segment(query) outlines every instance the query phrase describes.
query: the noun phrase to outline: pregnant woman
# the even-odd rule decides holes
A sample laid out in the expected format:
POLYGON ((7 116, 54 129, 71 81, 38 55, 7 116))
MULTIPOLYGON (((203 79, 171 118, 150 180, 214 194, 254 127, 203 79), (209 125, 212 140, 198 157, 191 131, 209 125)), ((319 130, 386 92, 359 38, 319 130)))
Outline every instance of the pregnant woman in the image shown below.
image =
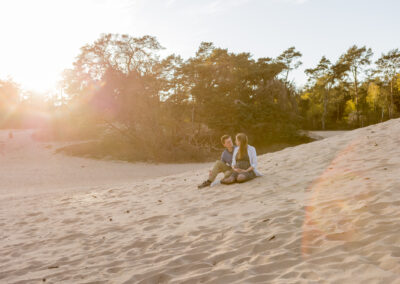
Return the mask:
POLYGON ((228 177, 223 179, 220 183, 227 184, 231 184, 237 182, 241 183, 252 179, 256 177, 262 175, 256 170, 257 164, 257 160, 256 149, 252 146, 248 145, 248 140, 247 135, 243 133, 236 134, 236 140, 235 142, 238 147, 236 147, 233 153, 232 162, 233 173, 228 177))

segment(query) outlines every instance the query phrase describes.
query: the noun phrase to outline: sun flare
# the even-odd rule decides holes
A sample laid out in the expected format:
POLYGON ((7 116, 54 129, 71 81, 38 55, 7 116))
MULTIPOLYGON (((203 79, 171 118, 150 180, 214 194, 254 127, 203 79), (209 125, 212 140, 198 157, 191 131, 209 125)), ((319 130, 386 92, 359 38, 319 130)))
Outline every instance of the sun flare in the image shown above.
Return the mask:
POLYGON ((10 77, 25 89, 34 91, 37 95, 57 88, 57 84, 62 78, 61 74, 64 69, 69 68, 79 52, 80 47, 98 37, 101 33, 122 28, 120 24, 121 12, 121 4, 114 5, 109 1, 96 1, 92 0, 86 1, 58 1, 44 0, 34 1, 23 0, 19 1, 0 1, 0 8, 1 13, 0 22, 2 37, 7 42, 0 44, 0 79, 10 77), (87 25, 88 21, 96 24, 95 26, 87 25))

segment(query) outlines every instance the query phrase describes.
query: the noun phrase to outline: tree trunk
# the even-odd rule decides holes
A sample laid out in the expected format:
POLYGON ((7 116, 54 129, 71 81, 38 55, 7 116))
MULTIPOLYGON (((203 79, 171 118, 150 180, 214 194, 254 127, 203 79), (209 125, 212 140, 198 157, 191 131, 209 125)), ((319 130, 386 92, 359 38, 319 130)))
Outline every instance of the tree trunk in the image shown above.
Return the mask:
POLYGON ((390 87, 390 97, 391 95, 390 101, 389 114, 389 118, 390 120, 393 116, 393 104, 394 106, 393 97, 393 78, 391 78, 390 87))
POLYGON ((194 121, 195 108, 193 104, 191 118, 192 127, 193 129, 194 121))
POLYGON ((337 114, 337 120, 336 120, 338 123, 339 119, 339 103, 337 103, 336 106, 337 112, 336 110, 337 114))
POLYGON ((328 99, 329 88, 325 90, 323 100, 323 106, 322 123, 322 130, 325 130, 325 125, 327 109, 328 99))
POLYGON ((355 68, 353 72, 354 78, 355 95, 356 114, 357 122, 357 126, 360 126, 359 108, 358 101, 358 88, 357 73, 357 69, 355 68))
POLYGON ((285 86, 289 85, 288 84, 288 78, 289 72, 289 68, 288 68, 285 79, 285 86))

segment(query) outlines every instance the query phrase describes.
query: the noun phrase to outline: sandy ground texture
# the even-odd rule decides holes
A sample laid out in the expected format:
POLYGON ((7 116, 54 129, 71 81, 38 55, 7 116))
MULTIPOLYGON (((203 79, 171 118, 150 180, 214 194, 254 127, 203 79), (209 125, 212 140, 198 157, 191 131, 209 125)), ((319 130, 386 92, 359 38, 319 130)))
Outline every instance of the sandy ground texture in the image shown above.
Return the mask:
POLYGON ((349 131, 305 131, 303 130, 299 132, 302 134, 304 134, 315 140, 320 140, 338 135, 344 134, 345 133, 349 131))
POLYGON ((32 139, 33 130, 0 130, 0 199, 25 196, 68 191, 80 191, 90 189, 108 188, 112 186, 118 186, 130 184, 135 181, 174 174, 204 168, 205 163, 181 164, 159 164, 131 163, 120 161, 106 161, 66 156, 62 154, 55 154, 55 149, 69 143, 49 143, 37 142, 32 139), (8 138, 11 131, 13 138, 8 138))
POLYGON ((0 201, 0 283, 103 283, 400 283, 400 175, 400 119, 387 122, 265 155, 259 157, 259 169, 265 175, 247 183, 228 186, 218 185, 200 191, 194 186, 203 180, 209 168, 118 186, 110 186, 83 192, 72 192, 60 194, 32 195, 0 201))

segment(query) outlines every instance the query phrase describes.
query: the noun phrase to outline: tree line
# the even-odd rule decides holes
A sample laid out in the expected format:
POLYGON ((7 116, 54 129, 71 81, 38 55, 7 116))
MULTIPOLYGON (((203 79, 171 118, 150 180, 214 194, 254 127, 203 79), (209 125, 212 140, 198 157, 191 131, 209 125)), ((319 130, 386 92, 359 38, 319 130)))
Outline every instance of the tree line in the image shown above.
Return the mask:
POLYGON ((136 38, 127 35, 105 34, 93 43, 83 46, 72 68, 64 72, 63 88, 69 95, 68 107, 73 108, 76 116, 81 118, 86 122, 93 119, 97 124, 107 125, 111 134, 110 140, 115 140, 116 134, 150 159, 157 160, 161 151, 165 150, 164 156, 176 156, 182 151, 181 157, 220 148, 219 137, 225 133, 246 132, 251 138, 253 144, 260 145, 282 141, 290 141, 298 139, 297 131, 300 120, 296 97, 296 90, 288 80, 289 73, 299 65, 299 53, 292 48, 284 52, 277 58, 263 58, 253 59, 250 53, 233 53, 225 49, 216 47, 210 42, 201 43, 195 55, 186 60, 174 54, 162 59, 157 56, 162 47, 155 37, 147 36, 136 38))
MULTIPOLYGON (((71 69, 65 69, 60 85, 61 93, 54 96, 46 105, 51 111, 51 127, 61 135, 66 128, 73 129, 68 132, 97 133, 101 141, 98 152, 112 152, 116 149, 124 149, 123 157, 130 151, 131 159, 174 160, 179 156, 184 160, 194 160, 218 148, 218 137, 226 133, 246 132, 252 143, 259 146, 281 142, 303 141, 298 133, 298 129, 345 129, 359 127, 397 117, 400 109, 400 53, 397 48, 379 57, 373 69, 371 65, 372 50, 365 47, 351 46, 334 64, 324 56, 315 68, 305 69, 309 82, 302 88, 297 88, 290 78, 291 72, 302 64, 301 59, 302 54, 292 46, 275 58, 265 57, 254 59, 250 53, 234 53, 208 42, 202 42, 194 56, 184 60, 181 56, 174 54, 161 59, 159 53, 163 48, 156 38, 151 36, 135 37, 117 34, 103 34, 96 41, 82 47, 71 69)), ((18 86, 10 80, 0 82, 0 110, 3 115, 2 122, 6 121, 4 108, 10 105, 10 97, 18 97, 18 86)))
POLYGON ((301 114, 305 121, 304 127, 314 129, 328 129, 355 128, 377 123, 399 116, 400 104, 400 52, 397 48, 383 54, 375 61, 375 65, 371 66, 371 58, 373 54, 372 49, 354 45, 339 57, 337 61, 333 63, 323 55, 316 67, 304 70, 308 76, 308 84, 301 92, 299 96, 299 102, 301 114))

